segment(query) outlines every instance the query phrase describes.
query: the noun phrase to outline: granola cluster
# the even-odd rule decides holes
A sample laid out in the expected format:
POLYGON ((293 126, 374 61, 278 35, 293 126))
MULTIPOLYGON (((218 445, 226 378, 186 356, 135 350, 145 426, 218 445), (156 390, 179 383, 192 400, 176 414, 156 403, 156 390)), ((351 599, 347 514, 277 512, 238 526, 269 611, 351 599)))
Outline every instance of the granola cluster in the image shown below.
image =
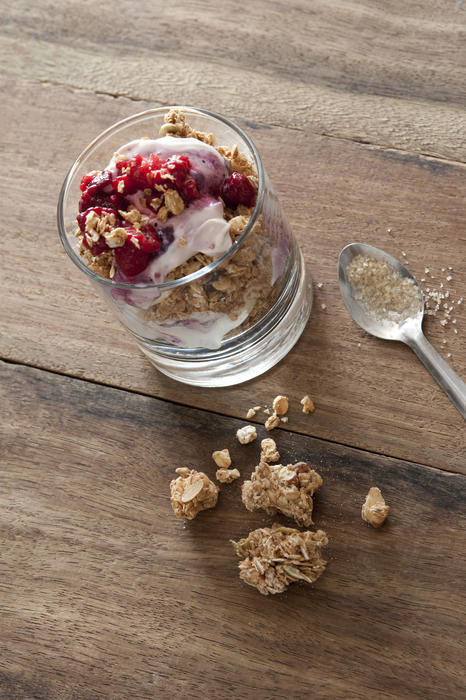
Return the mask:
POLYGON ((274 515, 279 511, 288 517, 292 518, 301 526, 308 526, 312 523, 313 495, 323 482, 321 476, 304 462, 298 462, 293 465, 272 465, 262 461, 256 467, 249 480, 245 481, 242 486, 242 499, 246 508, 251 511, 258 509, 264 509, 269 515, 274 515))
POLYGON ((309 414, 314 412, 315 411, 315 407, 314 403, 311 398, 307 395, 305 395, 301 400, 300 402, 302 406, 302 412, 306 414, 309 414))
POLYGON ((329 543, 326 534, 321 530, 314 532, 307 531, 303 532, 275 524, 270 528, 263 528, 252 531, 247 537, 232 543, 237 555, 242 559, 239 563, 240 577, 244 582, 256 588, 264 595, 281 593, 285 591, 291 583, 301 580, 310 583, 315 582, 324 571, 326 564, 321 555, 321 548, 329 543))
POLYGON ((367 495, 366 499, 362 507, 361 515, 363 520, 376 528, 380 527, 385 521, 388 515, 389 510, 389 506, 385 504, 385 501, 379 488, 375 487, 371 487, 367 495))
POLYGON ((276 462, 280 459, 280 455, 277 449, 275 441, 271 438, 266 438, 261 441, 261 451, 260 458, 261 462, 265 462, 269 463, 272 462, 276 462))
POLYGON ((187 468, 179 468, 175 470, 180 476, 170 482, 171 501, 172 507, 176 517, 191 520, 202 510, 213 508, 217 503, 219 488, 208 478, 206 474, 187 468))
POLYGON ((225 468, 221 468, 216 471, 216 477, 219 482, 228 484, 240 477, 240 473, 237 468, 229 469, 225 468))
POLYGON ((257 434, 256 427, 252 425, 247 425, 237 430, 237 437, 238 441, 242 444, 247 444, 251 442, 257 438, 257 434))

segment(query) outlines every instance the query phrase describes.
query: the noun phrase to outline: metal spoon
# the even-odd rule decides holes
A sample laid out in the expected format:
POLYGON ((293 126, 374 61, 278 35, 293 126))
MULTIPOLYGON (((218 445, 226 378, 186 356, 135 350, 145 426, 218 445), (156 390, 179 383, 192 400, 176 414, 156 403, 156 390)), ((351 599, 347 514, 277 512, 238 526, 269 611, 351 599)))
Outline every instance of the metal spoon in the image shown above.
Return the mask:
POLYGON ((466 418, 466 385, 444 360, 426 339, 422 331, 422 323, 424 312, 424 300, 422 291, 413 275, 397 260, 383 251, 372 246, 359 243, 351 243, 341 250, 338 263, 338 272, 340 291, 344 302, 352 318, 367 332, 382 339, 397 340, 405 343, 414 351, 430 373, 447 394, 460 413, 466 418), (352 287, 347 278, 346 271, 347 266, 355 256, 360 254, 378 259, 387 263, 402 277, 408 277, 414 281, 419 295, 419 310, 411 317, 398 323, 389 318, 381 320, 367 310, 362 302, 354 297, 352 287))

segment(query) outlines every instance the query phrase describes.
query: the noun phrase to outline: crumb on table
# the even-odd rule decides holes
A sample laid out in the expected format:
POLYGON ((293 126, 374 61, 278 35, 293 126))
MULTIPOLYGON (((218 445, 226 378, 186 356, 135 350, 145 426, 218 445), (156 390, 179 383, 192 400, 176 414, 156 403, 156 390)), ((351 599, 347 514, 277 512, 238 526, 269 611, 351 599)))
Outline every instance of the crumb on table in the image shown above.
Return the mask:
POLYGON ((387 518, 390 507, 384 503, 385 501, 379 488, 375 487, 371 487, 366 497, 366 499, 362 507, 361 516, 364 521, 370 524, 374 527, 377 528, 381 526, 387 518))

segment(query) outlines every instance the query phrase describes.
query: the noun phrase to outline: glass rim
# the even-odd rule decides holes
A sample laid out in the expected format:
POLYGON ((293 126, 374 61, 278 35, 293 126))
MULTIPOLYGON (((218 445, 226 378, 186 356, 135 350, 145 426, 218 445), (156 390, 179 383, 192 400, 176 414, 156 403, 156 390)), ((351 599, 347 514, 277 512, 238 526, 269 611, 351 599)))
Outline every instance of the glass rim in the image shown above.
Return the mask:
POLYGON ((57 221, 60 240, 66 252, 70 258, 90 279, 110 288, 130 289, 134 290, 155 289, 166 291, 192 282, 211 273, 235 254, 249 235, 257 219, 263 203, 265 188, 265 173, 260 156, 252 140, 243 129, 227 118, 214 112, 201 108, 176 105, 149 109, 130 116, 116 122, 96 136, 77 157, 67 174, 60 191, 57 209, 57 221), (126 126, 137 123, 153 115, 167 112, 173 109, 204 115, 218 120, 233 130, 242 138, 253 154, 258 176, 258 191, 254 210, 243 232, 227 251, 207 265, 194 272, 180 278, 160 283, 133 283, 117 282, 112 279, 104 277, 95 272, 88 267, 69 242, 64 223, 64 205, 71 181, 84 160, 111 134, 123 130, 126 126))

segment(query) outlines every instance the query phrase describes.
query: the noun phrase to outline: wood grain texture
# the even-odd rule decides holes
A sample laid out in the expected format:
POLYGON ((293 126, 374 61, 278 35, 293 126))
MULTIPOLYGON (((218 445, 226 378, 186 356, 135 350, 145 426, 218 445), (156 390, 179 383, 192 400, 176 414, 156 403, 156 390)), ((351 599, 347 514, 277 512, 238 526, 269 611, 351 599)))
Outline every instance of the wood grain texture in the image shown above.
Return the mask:
POLYGON ((466 129, 464 75, 466 60, 466 14, 462 4, 453 0, 410 1, 401 0, 292 0, 285 5, 277 0, 259 0, 247 4, 229 0, 191 0, 181 3, 141 0, 137 4, 113 1, 111 28, 103 30, 100 7, 90 0, 39 0, 32 4, 24 0, 0 7, 0 61, 9 74, 165 104, 195 104, 233 117, 290 127, 464 161, 466 157, 464 134, 466 129))
POLYGON ((228 446, 244 477, 255 466, 259 445, 239 446, 234 435, 240 421, 45 372, 2 363, 0 385, 3 411, 0 480, 0 592, 2 612, 0 631, 0 698, 86 699, 93 698, 236 698, 298 699, 311 698, 460 698, 465 690, 461 680, 463 612, 462 518, 465 478, 278 430, 275 435, 283 460, 309 459, 325 480, 315 500, 314 520, 329 536, 327 572, 311 587, 295 585, 284 595, 265 598, 239 580, 236 560, 228 540, 273 522, 265 513, 247 513, 240 501, 240 481, 222 488, 217 507, 187 524, 174 518, 169 501, 169 482, 177 465, 192 465, 214 475, 211 450, 228 446), (382 530, 374 530, 361 521, 360 508, 369 487, 378 484, 392 510, 382 530))
MULTIPOLYGON (((465 470, 464 420, 407 347, 368 337, 351 321, 340 299, 336 276, 336 260, 342 246, 354 239, 380 246, 396 256, 407 251, 410 269, 421 279, 426 265, 440 276, 442 267, 454 264, 453 280, 448 284, 456 298, 466 295, 464 268, 455 269, 465 257, 464 222, 464 167, 279 128, 245 125, 258 146, 316 282, 323 281, 323 289, 317 288, 312 318, 300 342, 285 360, 262 378, 227 390, 191 389, 170 380, 155 371, 102 304, 80 272, 66 258, 56 234, 55 207, 63 177, 78 151, 100 130, 134 111, 133 102, 5 77, 2 88, 9 96, 1 121, 5 166, 0 175, 0 182, 8 193, 0 226, 4 252, 4 270, 0 280, 2 302, 0 352, 3 357, 242 418, 251 405, 270 403, 276 393, 286 393, 292 400, 290 430, 450 470, 465 470), (312 417, 302 415, 298 401, 305 392, 313 397, 318 408, 312 417), (24 199, 24 182, 38 183, 24 199), (31 105, 19 121, 24 104, 31 105)), ((451 325, 443 330, 438 318, 425 320, 427 335, 438 349, 452 353, 451 363, 460 374, 466 374, 464 346, 466 304, 457 307, 457 336, 451 325)))

